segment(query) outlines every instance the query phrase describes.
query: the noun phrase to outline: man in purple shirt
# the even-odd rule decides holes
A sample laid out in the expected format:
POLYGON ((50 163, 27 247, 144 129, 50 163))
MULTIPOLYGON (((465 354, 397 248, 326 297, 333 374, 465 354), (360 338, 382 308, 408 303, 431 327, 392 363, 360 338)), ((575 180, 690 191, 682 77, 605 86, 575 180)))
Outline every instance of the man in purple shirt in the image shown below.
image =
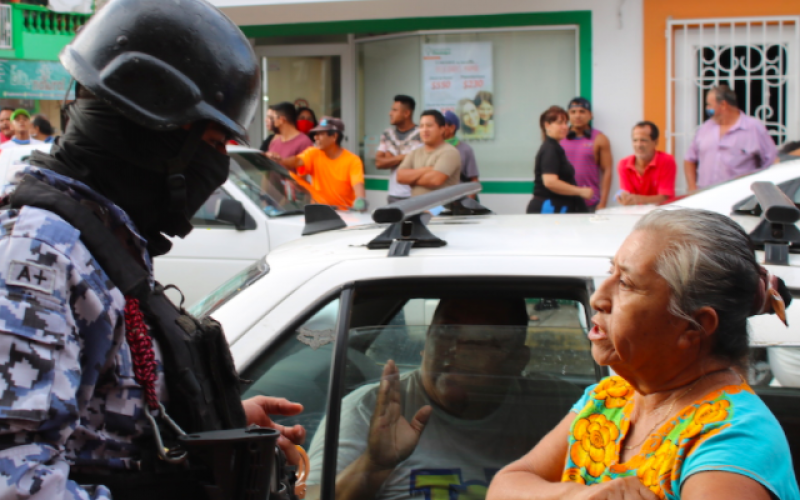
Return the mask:
POLYGON ((688 191, 690 191, 720 183, 757 170, 767 168, 775 162, 777 155, 777 149, 766 128, 760 120, 747 115, 738 108, 736 94, 727 85, 720 85, 708 92, 706 99, 706 113, 711 117, 698 130, 684 158, 684 166, 688 191))
POLYGON ((282 102, 277 104, 270 106, 267 114, 272 126, 272 131, 275 135, 273 139, 269 144, 266 156, 276 161, 280 161, 283 158, 297 156, 308 148, 314 145, 308 135, 301 132, 296 128, 297 114, 295 107, 292 103, 286 102, 282 102))

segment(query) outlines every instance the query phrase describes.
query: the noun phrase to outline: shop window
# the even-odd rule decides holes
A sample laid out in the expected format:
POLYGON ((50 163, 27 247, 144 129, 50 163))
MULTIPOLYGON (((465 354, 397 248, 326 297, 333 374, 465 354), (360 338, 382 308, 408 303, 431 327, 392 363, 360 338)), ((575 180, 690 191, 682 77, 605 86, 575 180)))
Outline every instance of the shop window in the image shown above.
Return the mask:
POLYGON ((475 152, 482 180, 532 181, 534 157, 541 143, 541 134, 538 124, 539 115, 553 104, 564 106, 579 93, 577 29, 568 27, 508 31, 480 30, 467 33, 450 33, 411 35, 377 39, 358 38, 358 88, 360 153, 364 159, 367 175, 388 176, 387 172, 375 169, 374 160, 381 133, 389 126, 387 114, 396 94, 411 95, 417 102, 415 123, 426 106, 460 111, 465 125, 460 132, 461 139, 469 142, 475 152), (430 65, 426 66, 426 58, 437 57, 441 49, 447 50, 458 63, 439 68, 443 73, 450 71, 458 73, 458 78, 438 78, 430 65), (466 116, 473 108, 467 101, 472 101, 475 108, 471 119, 481 121, 473 125, 482 129, 480 133, 466 130, 471 118, 466 116), (490 92, 490 102, 481 108, 480 92, 490 92), (440 99, 443 91, 453 90, 445 99, 440 99))

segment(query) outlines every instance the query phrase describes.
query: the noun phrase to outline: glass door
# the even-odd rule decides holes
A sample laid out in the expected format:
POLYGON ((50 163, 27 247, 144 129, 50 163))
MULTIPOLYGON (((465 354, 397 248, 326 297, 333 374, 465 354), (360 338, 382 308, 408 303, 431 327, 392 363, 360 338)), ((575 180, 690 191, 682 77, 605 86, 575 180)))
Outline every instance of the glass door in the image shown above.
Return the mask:
POLYGON ((353 106, 355 90, 352 81, 352 61, 350 45, 345 44, 333 44, 329 45, 300 45, 257 47, 257 53, 261 60, 262 68, 262 103, 260 117, 251 128, 252 145, 257 145, 268 134, 264 122, 267 110, 270 105, 286 101, 294 104, 297 108, 304 107, 310 108, 316 116, 317 120, 324 116, 340 117, 345 123, 345 138, 343 144, 346 148, 352 151, 349 140, 355 130, 355 111, 353 106))

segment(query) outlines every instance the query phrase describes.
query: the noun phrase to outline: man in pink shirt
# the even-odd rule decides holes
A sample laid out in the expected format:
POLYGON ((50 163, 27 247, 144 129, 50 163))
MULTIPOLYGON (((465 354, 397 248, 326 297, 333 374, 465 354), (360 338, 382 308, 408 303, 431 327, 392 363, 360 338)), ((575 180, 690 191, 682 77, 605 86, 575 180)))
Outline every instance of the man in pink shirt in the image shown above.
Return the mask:
POLYGON ((727 85, 720 85, 709 91, 706 97, 706 113, 711 117, 698 130, 684 158, 684 166, 688 190, 690 191, 720 183, 757 170, 767 168, 775 162, 777 155, 777 149, 766 128, 758 119, 748 116, 738 108, 736 95, 727 85))
POLYGON ((618 165, 618 172, 620 180, 621 193, 617 196, 617 200, 623 205, 632 205, 655 204, 663 203, 674 196, 675 191, 674 187, 677 167, 672 155, 657 150, 659 134, 659 130, 654 123, 647 121, 636 123, 633 129, 632 136, 634 154, 622 159, 618 165))
POLYGON ((267 151, 266 156, 276 161, 280 161, 283 158, 293 157, 298 155, 308 148, 313 146, 311 139, 305 134, 296 129, 297 113, 295 107, 292 103, 286 102, 281 103, 270 106, 267 113, 272 125, 272 131, 276 134, 270 143, 267 151))

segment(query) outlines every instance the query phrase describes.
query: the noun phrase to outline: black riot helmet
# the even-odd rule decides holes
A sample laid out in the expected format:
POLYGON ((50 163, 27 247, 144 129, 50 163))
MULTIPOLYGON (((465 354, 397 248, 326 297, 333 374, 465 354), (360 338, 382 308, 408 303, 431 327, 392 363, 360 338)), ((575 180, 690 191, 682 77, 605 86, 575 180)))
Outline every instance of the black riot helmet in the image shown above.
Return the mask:
POLYGON ((239 140, 246 140, 248 127, 256 111, 260 89, 260 71, 252 47, 238 27, 216 8, 204 0, 112 0, 89 22, 60 54, 60 61, 76 81, 97 97, 108 103, 125 117, 147 128, 157 130, 173 130, 187 123, 210 120, 220 124, 239 140))

